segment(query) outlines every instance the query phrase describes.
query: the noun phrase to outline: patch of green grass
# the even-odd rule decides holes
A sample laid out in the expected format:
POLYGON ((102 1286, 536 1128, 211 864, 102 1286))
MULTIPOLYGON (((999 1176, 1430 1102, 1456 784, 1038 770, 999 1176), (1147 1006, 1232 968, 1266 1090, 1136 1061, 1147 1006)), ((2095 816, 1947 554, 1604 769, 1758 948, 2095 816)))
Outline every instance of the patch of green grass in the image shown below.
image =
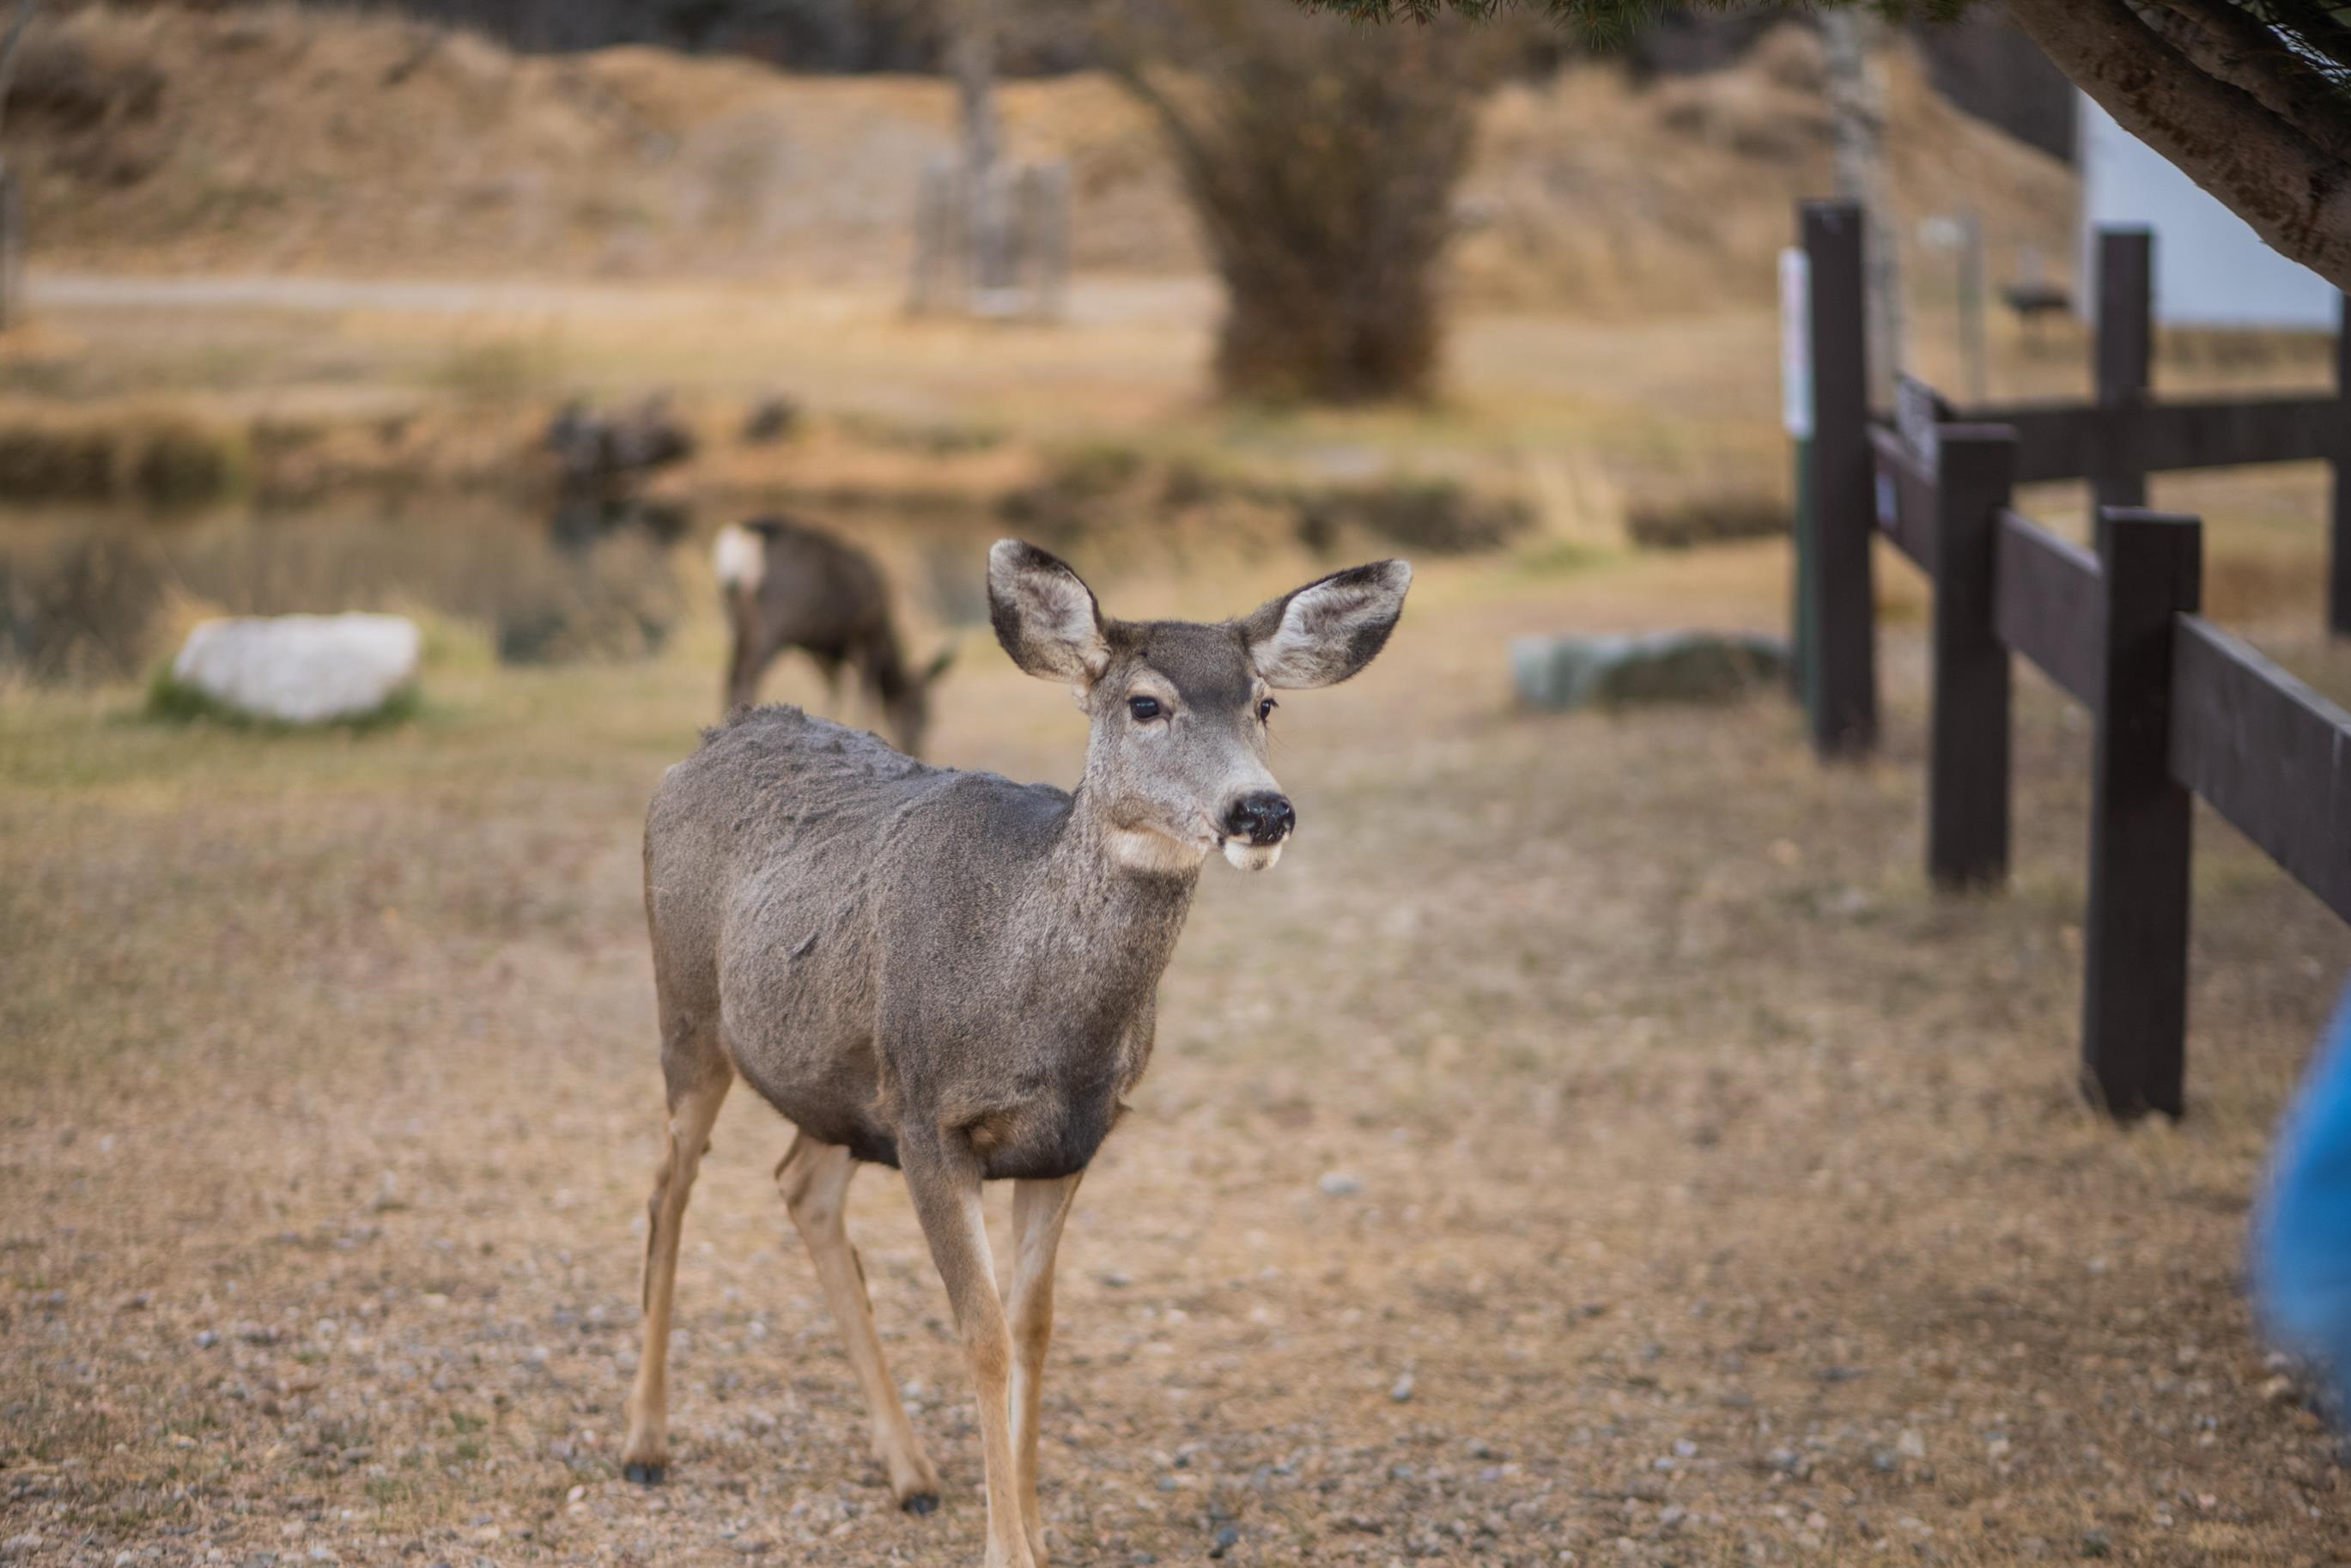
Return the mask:
POLYGON ((979 423, 905 421, 862 412, 847 412, 833 416, 836 428, 858 442, 877 447, 914 452, 933 457, 993 450, 1004 444, 1008 437, 1001 428, 979 423))
POLYGON ((1514 559, 1519 575, 1534 578, 1565 576, 1585 571, 1610 559, 1610 552, 1592 545, 1569 539, 1555 539, 1544 542, 1523 552, 1514 559))
POLYGON ((515 404, 538 398, 560 378, 560 352, 553 340, 512 337, 454 345, 430 371, 427 382, 435 390, 471 404, 515 404))
POLYGON ((299 724, 257 716, 225 704, 196 687, 175 678, 168 665, 159 668, 150 680, 142 713, 148 719, 174 723, 207 722, 266 734, 324 733, 340 731, 365 733, 399 727, 417 718, 424 711, 420 689, 413 682, 398 689, 373 709, 314 724, 299 724))
POLYGON ((247 441, 235 430, 211 425, 188 417, 165 414, 145 419, 132 433, 122 461, 127 468, 120 487, 145 502, 160 507, 187 507, 235 493, 246 486, 249 466, 247 441))

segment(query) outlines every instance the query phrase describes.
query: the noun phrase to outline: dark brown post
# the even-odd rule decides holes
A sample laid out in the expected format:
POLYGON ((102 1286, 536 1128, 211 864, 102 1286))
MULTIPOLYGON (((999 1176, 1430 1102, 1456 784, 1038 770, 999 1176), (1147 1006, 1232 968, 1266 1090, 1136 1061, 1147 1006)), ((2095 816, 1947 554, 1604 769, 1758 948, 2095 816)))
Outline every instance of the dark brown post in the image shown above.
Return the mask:
POLYGON ((24 295, 24 238, 21 187, 14 175, 0 173, 0 331, 12 330, 22 325, 26 314, 24 295))
POLYGON ((2332 463, 2332 507, 2329 550, 2327 625, 2334 636, 2351 636, 2351 295, 2341 299, 2335 361, 2337 394, 2344 403, 2337 415, 2338 446, 2332 463))
POLYGON ((1813 418, 1808 487, 1812 527, 1803 565, 1813 629, 1805 649, 1813 664, 1811 719, 1815 750, 1823 757, 1865 753, 1876 741, 1875 616, 1872 546, 1875 530, 1875 468, 1869 440, 1863 256, 1864 217, 1857 204, 1810 201, 1802 208, 1802 235, 1808 258, 1813 418))
MULTIPOLYGON (((2097 283, 2095 362, 2096 401, 2105 407, 2126 407, 2145 402, 2151 385, 2153 346, 2151 265, 2153 235, 2146 229, 2105 229, 2097 233, 2097 283)), ((2094 517, 2107 507, 2142 507, 2147 503, 2145 472, 2121 467, 2110 454, 2092 476, 2094 517)))
POLYGON ((2084 1083, 2085 1092, 2119 1120, 2157 1110, 2177 1117, 2183 1110, 2192 796, 2169 772, 2174 613, 2195 611, 2200 603, 2200 523, 2195 518, 2113 508, 2101 517, 2106 625, 2097 692, 2084 999, 2084 1083))
POLYGON ((2011 501, 2016 439, 2007 427, 1945 424, 1935 426, 1937 476, 1931 569, 1933 605, 1928 845, 1929 876, 1947 888, 1999 883, 2008 873, 2011 785, 2011 656, 1995 632, 1994 556, 1999 514, 2011 501))

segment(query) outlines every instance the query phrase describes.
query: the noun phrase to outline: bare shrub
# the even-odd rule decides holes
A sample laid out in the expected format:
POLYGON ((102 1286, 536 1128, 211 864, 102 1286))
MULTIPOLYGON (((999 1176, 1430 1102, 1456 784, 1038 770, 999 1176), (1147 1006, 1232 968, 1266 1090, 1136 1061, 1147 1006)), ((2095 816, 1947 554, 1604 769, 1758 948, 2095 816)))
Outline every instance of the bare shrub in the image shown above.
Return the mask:
POLYGON ((165 82, 155 66, 120 48, 93 47, 89 38, 69 22, 63 26, 38 26, 26 35, 7 102, 11 120, 30 120, 58 132, 74 133, 155 119, 162 104, 165 82))
POLYGON ((1481 495, 1453 480, 1398 478, 1377 484, 1301 492, 1296 497, 1299 538, 1311 549, 1324 552, 1335 547, 1344 529, 1353 528, 1385 545, 1432 554, 1460 554, 1497 549, 1525 531, 1533 523, 1531 509, 1521 498, 1481 495))
POLYGON ((1792 527, 1792 512, 1786 502, 1768 496, 1739 493, 1700 495, 1667 501, 1635 503, 1626 517, 1626 531, 1636 547, 1656 549, 1685 549, 1705 545, 1788 536, 1792 527))
POLYGON ((1434 387, 1443 334, 1437 267, 1453 229, 1452 197, 1471 154, 1483 55, 1459 24, 1438 24, 1379 34, 1264 0, 1173 0, 1162 6, 1125 8, 1108 25, 1106 55, 1123 83, 1155 115, 1228 298, 1216 359, 1217 381, 1228 394, 1341 402, 1426 395, 1434 387))

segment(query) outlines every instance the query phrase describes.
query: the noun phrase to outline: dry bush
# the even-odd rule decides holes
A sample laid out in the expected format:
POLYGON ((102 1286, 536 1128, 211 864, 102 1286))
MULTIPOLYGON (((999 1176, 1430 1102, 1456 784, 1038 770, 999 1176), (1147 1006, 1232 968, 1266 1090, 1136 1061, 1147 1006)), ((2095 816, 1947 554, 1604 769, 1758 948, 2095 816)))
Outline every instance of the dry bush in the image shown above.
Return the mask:
POLYGON ((165 83, 162 74, 150 62, 112 45, 113 39, 91 37, 92 30, 70 21, 34 28, 26 37, 7 104, 12 115, 46 123, 62 132, 80 132, 109 125, 153 120, 162 105, 165 83))
POLYGON ((1379 34, 1258 0, 1179 0, 1107 27, 1118 75, 1158 119, 1228 298, 1216 362, 1218 384, 1231 395, 1342 402, 1423 395, 1433 390, 1442 335, 1438 264, 1453 228, 1453 198, 1473 148, 1481 70, 1466 30, 1444 24, 1379 34))
POLYGON ((101 428, 36 420, 0 420, 0 486, 13 499, 30 500, 104 498, 113 491, 116 444, 110 433, 101 428))
POLYGON ((1284 531, 1311 554, 1323 557, 1363 543, 1436 554, 1464 554, 1497 549, 1522 534, 1533 524, 1533 509, 1520 497, 1490 494, 1450 478, 1392 475, 1370 481, 1293 482, 1207 465, 1191 456, 1158 458, 1116 442, 1096 441, 1049 455, 1040 477, 1002 495, 997 513, 1006 525, 1064 549, 1078 549, 1108 535, 1146 528, 1165 535, 1190 516, 1213 517, 1235 538, 1264 538, 1284 531))
POLYGON ((35 27, 26 33, 8 98, 10 129, 42 139, 52 147, 55 168, 79 183, 105 190, 124 190, 142 183, 171 152, 170 132, 162 122, 166 79, 162 70, 126 43, 113 17, 76 15, 35 27))
POLYGON ((1385 545, 1431 554, 1462 554, 1497 549, 1526 531, 1532 522, 1532 509, 1519 497, 1484 496, 1451 479, 1394 478, 1380 483, 1301 490, 1295 493, 1298 537, 1308 549, 1322 554, 1337 549, 1351 529, 1385 545))
POLYGON ((1705 545, 1787 536, 1792 528, 1792 510, 1783 500, 1750 493, 1700 494, 1669 501, 1650 501, 1635 505, 1626 516, 1626 530, 1633 542, 1639 548, 1677 549, 1705 545))
POLYGON ((158 507, 178 507, 215 500, 241 487, 248 469, 246 443, 240 429, 164 405, 111 405, 62 410, 26 404, 0 410, 0 492, 15 501, 128 502, 158 507))

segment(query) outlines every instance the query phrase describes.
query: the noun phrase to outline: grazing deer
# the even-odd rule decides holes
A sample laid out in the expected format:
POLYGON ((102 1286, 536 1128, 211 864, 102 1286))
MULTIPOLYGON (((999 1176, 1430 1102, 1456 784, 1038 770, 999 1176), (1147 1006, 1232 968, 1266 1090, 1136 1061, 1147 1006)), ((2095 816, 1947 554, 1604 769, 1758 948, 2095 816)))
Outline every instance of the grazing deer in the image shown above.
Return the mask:
POLYGON ((734 634, 721 713, 753 703, 760 675, 782 651, 797 646, 813 656, 836 698, 843 664, 854 665, 870 702, 880 708, 902 751, 919 756, 928 725, 930 688, 953 661, 953 650, 944 651, 920 672, 908 669, 893 626, 884 575, 870 555, 827 534, 784 519, 768 517, 722 529, 715 544, 714 563, 734 634))
POLYGON ((1242 870, 1271 867, 1296 823, 1266 764, 1272 690, 1324 686, 1351 677, 1379 652, 1399 615, 1412 574, 1400 559, 1339 571, 1222 624, 1110 621, 1070 567, 1029 545, 1006 539, 989 553, 988 593, 998 639, 1022 671, 1069 685, 1091 721, 1085 771, 1075 791, 920 765, 862 734, 777 706, 737 715, 664 777, 649 810, 644 868, 668 1105, 667 1143, 652 1193, 643 1291, 644 1333, 622 1461, 630 1479, 657 1483, 666 1468, 665 1364, 683 1215, 715 1117, 737 1074, 797 1128, 776 1174, 871 1409, 872 1444, 901 1506, 921 1514, 935 1507, 939 1484, 885 1368, 858 1258, 843 1229, 844 1194, 859 1161, 900 1167, 949 1301, 978 1399, 990 1568, 1031 1568, 1044 1560, 1036 1485, 1041 1370, 1050 1340, 1055 1249, 1078 1185, 1153 1051, 1155 993, 1211 850, 1242 870), (983 1181, 1015 1182, 1009 1312, 998 1296, 980 1200, 983 1181))

